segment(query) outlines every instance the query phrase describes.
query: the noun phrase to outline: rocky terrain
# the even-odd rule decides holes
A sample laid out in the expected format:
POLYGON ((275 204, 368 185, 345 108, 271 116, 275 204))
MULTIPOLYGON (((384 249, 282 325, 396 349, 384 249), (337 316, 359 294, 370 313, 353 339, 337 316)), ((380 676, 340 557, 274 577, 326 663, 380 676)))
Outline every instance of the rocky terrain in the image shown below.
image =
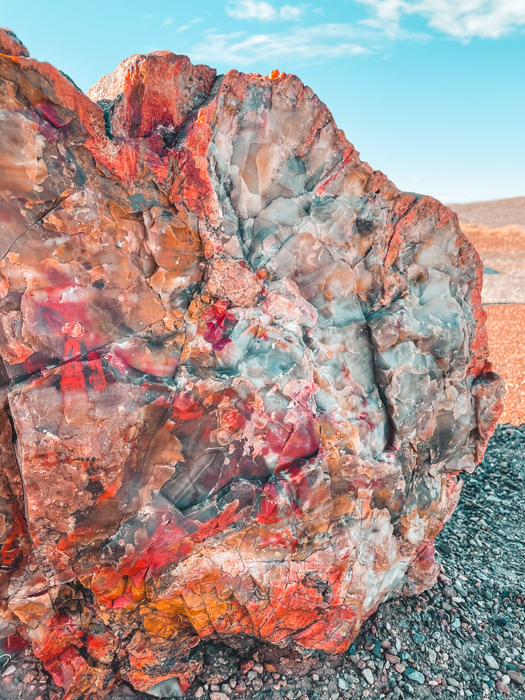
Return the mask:
MULTIPOLYGON (((186 696, 203 700, 345 700, 361 698, 442 698, 525 697, 525 426, 499 425, 489 444, 485 458, 472 475, 464 476, 465 484, 458 508, 435 542, 442 569, 438 583, 423 595, 386 602, 365 624, 355 643, 344 655, 308 654, 302 656, 271 646, 248 647, 240 653, 223 644, 205 643, 206 665, 186 696)), ((27 651, 10 660, 5 657, 0 687, 1 700, 51 700, 55 697, 52 683, 37 660, 27 651)), ((123 683, 112 692, 109 700, 146 699, 153 696, 135 692, 123 683)))

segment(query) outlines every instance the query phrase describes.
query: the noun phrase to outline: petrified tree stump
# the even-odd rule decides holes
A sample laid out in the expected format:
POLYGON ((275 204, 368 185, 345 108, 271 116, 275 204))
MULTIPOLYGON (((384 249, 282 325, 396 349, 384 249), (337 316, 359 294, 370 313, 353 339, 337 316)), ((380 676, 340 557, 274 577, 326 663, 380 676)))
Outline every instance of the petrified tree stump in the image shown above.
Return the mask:
POLYGON ((4 31, 0 38, 0 352, 5 366, 4 403, 1 419, 1 636, 4 649, 30 643, 66 698, 102 698, 118 675, 139 689, 160 694, 162 689, 188 686, 201 664, 200 640, 215 637, 236 643, 251 636, 279 645, 343 652, 366 619, 387 596, 416 593, 431 585, 436 574, 432 542, 458 502, 461 471, 471 471, 480 460, 501 409, 502 381, 491 372, 480 292, 483 269, 452 211, 430 197, 400 192, 383 174, 363 164, 324 104, 296 76, 244 74, 234 70, 223 76, 167 51, 130 57, 85 95, 59 70, 31 59, 13 34, 4 31))

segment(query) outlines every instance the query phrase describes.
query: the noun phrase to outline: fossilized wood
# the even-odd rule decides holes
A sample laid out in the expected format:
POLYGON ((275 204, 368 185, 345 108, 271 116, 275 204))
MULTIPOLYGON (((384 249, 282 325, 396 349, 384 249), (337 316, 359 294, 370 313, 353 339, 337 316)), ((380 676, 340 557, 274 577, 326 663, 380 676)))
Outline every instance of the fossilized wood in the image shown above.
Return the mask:
POLYGON ((266 77, 232 71, 223 76, 166 51, 131 57, 85 95, 57 69, 29 58, 21 45, 7 33, 0 34, 0 353, 5 366, 0 509, 2 611, 0 633, 5 643, 29 641, 66 698, 101 698, 119 675, 143 691, 167 682, 187 688, 201 664, 200 639, 256 637, 276 644, 343 652, 366 619, 387 596, 418 593, 433 582, 436 572, 432 541, 458 502, 461 471, 471 471, 480 460, 501 409, 502 381, 491 372, 480 295, 482 272, 478 255, 460 230, 456 215, 431 197, 400 192, 383 174, 362 163, 325 106, 297 77, 276 72, 266 77))

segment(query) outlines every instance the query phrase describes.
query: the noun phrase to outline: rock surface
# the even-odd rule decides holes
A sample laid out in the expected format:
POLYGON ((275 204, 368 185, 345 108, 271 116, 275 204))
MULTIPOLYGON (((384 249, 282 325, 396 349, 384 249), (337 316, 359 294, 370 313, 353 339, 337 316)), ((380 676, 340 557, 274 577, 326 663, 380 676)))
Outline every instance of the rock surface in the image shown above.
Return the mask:
MULTIPOLYGON (((211 693, 221 692, 236 700, 357 700, 367 696, 369 700, 438 697, 448 700, 459 696, 468 698, 501 697, 495 683, 503 682, 512 698, 523 700, 525 679, 525 584, 523 552, 525 548, 525 424, 516 429, 508 425, 497 425, 482 462, 472 475, 463 474, 464 486, 458 507, 435 540, 436 556, 440 560, 441 572, 435 585, 419 596, 390 599, 366 620, 354 642, 344 654, 331 654, 320 651, 284 649, 254 639, 252 646, 236 650, 218 641, 203 641, 204 663, 186 695, 189 699, 211 700, 211 693), (410 667, 426 677, 423 685, 409 681, 405 673, 410 667), (491 670, 483 658, 488 653, 498 661, 498 670, 491 670), (362 674, 366 667, 372 671, 374 683, 371 687, 362 674)), ((1 659, 0 697, 4 700, 56 700, 44 669, 28 648, 11 660, 1 659)), ((148 700, 151 696, 120 684, 110 694, 107 700, 148 700)))
POLYGON ((502 381, 491 371, 481 302, 482 263, 450 210, 429 197, 400 192, 383 174, 362 163, 322 102, 298 78, 275 71, 267 77, 231 71, 224 76, 166 51, 129 58, 85 95, 57 69, 29 58, 14 36, 4 31, 0 37, 0 350, 5 367, 2 451, 1 639, 4 650, 31 644, 63 698, 102 698, 119 678, 160 698, 186 690, 204 663, 203 639, 219 639, 241 650, 253 637, 281 647, 343 653, 379 603, 392 594, 417 594, 432 585, 438 572, 432 542, 458 503, 461 471, 470 472, 481 459, 501 409, 502 381))

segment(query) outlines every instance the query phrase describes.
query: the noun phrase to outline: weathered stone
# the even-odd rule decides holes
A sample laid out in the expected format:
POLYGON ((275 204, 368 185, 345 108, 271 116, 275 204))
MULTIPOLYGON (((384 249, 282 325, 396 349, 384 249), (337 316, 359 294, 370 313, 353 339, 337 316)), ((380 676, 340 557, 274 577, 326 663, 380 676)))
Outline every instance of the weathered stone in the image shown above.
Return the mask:
POLYGON ((525 685, 525 677, 522 673, 512 670, 510 670, 506 672, 511 681, 517 685, 525 685))
POLYGON ((471 471, 482 456, 501 409, 502 383, 491 371, 480 295, 482 267, 452 212, 432 198, 400 192, 383 174, 362 163, 322 102, 294 76, 275 72, 265 77, 233 71, 224 76, 167 52, 131 57, 85 95, 57 69, 29 58, 12 34, 0 32, 0 307, 0 346, 8 403, 0 416, 2 548, 0 637, 32 647, 67 698, 102 698, 119 676, 138 689, 159 696, 185 691, 204 662, 199 640, 260 638, 270 643, 340 652, 346 650, 365 619, 387 595, 418 593, 433 583, 437 573, 432 542, 459 500, 461 471, 471 471))
POLYGON ((490 654, 485 654, 484 657, 486 663, 491 669, 496 670, 500 667, 494 657, 490 654))
POLYGON ((410 668, 406 668, 404 673, 407 678, 411 680, 420 684, 424 684, 425 680, 423 674, 415 669, 410 668))
POLYGON ((7 28, 0 28, 0 54, 3 54, 13 56, 21 56, 28 57, 29 53, 24 45, 20 41, 14 32, 7 28))

